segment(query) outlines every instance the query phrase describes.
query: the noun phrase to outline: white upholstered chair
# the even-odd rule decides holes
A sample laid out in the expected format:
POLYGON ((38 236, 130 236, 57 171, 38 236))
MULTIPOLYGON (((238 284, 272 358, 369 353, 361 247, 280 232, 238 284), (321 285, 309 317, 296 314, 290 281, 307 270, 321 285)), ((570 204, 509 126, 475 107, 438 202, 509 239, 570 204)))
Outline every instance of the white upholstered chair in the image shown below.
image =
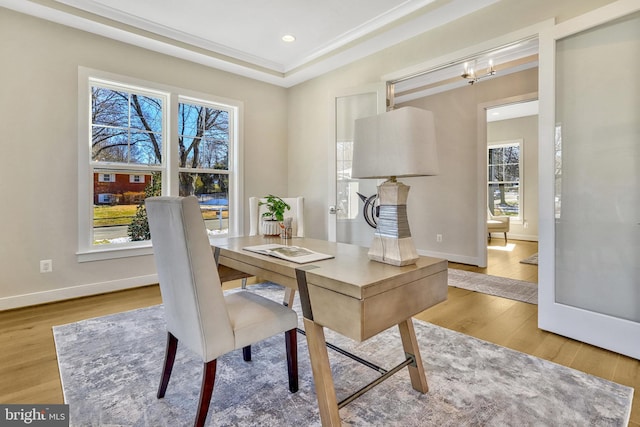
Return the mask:
POLYGON ((493 215, 489 208, 487 211, 487 226, 488 238, 491 239, 491 232, 504 232, 505 244, 507 241, 507 233, 510 229, 510 216, 499 216, 493 215))
POLYGON ((246 291, 225 295, 222 290, 216 264, 198 203, 194 196, 186 197, 153 197, 145 200, 166 320, 167 334, 167 345, 163 370, 157 398, 164 397, 173 367, 178 341, 202 358, 204 368, 199 403, 195 420, 195 426, 203 426, 206 419, 214 385, 217 358, 233 350, 247 348, 252 344, 285 331, 290 392, 296 392, 298 388, 297 353, 296 333, 297 314, 288 307, 246 291))
MULTIPOLYGON (((295 197, 293 198, 282 198, 292 209, 285 211, 284 218, 293 218, 292 225, 292 237, 304 237, 304 197, 295 197)), ((266 199, 254 197, 250 197, 249 200, 250 227, 249 236, 252 236, 262 234, 261 225, 262 214, 267 211, 264 206, 259 206, 260 201, 266 201, 266 199)))

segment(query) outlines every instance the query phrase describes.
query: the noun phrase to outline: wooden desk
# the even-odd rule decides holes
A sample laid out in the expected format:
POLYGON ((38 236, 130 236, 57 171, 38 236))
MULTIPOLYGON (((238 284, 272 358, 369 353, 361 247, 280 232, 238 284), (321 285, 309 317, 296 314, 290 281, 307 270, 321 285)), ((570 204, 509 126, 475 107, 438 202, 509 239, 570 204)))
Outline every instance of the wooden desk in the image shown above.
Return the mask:
MULTIPOLYGON (((323 426, 340 426, 339 409, 330 368, 323 327, 327 327, 357 341, 363 341, 394 325, 398 325, 404 350, 408 356, 407 363, 413 388, 423 393, 429 390, 412 322, 411 316, 447 299, 447 260, 421 256, 415 265, 398 267, 368 260, 367 248, 351 245, 304 238, 289 239, 290 244, 331 255, 336 258, 305 264, 297 264, 269 256, 243 250, 244 247, 270 243, 284 243, 282 239, 254 236, 212 240, 212 246, 219 249, 218 258, 219 265, 257 276, 282 285, 292 290, 299 290, 307 340, 322 422, 323 426)), ((285 304, 290 304, 292 292, 285 299, 285 304)))

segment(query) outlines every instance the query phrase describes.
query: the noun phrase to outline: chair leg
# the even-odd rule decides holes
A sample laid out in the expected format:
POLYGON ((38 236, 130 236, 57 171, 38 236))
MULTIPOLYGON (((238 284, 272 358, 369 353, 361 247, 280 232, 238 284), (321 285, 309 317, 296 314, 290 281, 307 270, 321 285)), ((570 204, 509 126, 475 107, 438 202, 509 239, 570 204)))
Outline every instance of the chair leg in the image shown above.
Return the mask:
POLYGON ((241 279, 241 289, 246 289, 247 283, 247 279, 246 277, 241 279))
POLYGON ((157 398, 163 398, 165 394, 172 371, 175 359, 178 341, 176 337, 169 332, 167 334, 167 341, 166 348, 164 365, 159 388, 157 394, 157 398))
POLYGON ((243 359, 246 363, 247 362, 251 361, 251 346, 246 346, 242 348, 243 355, 243 359))
POLYGON ((505 242, 505 243, 509 242, 507 240, 507 232, 504 232, 505 242))
POLYGON ((289 389, 292 394, 298 391, 298 373, 297 350, 297 329, 292 329, 285 332, 285 337, 287 357, 287 363, 289 382, 289 389))
POLYGON ((204 368, 199 404, 194 425, 196 427, 204 427, 213 391, 216 371, 216 360, 213 360, 204 364, 204 368))

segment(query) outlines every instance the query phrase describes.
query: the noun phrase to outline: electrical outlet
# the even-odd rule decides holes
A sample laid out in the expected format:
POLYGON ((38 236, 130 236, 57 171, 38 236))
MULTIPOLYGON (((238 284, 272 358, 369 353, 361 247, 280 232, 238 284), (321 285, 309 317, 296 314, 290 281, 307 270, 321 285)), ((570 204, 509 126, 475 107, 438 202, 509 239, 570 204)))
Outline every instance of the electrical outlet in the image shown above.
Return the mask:
POLYGON ((49 273, 53 271, 53 265, 52 260, 48 259, 50 260, 41 260, 40 263, 40 272, 43 273, 49 273))
POLYGON ((443 237, 442 234, 437 234, 436 237, 436 241, 439 243, 443 241, 443 237))
POLYGON ((525 229, 526 229, 530 226, 529 225, 528 221, 524 221, 524 225, 523 223, 525 229))

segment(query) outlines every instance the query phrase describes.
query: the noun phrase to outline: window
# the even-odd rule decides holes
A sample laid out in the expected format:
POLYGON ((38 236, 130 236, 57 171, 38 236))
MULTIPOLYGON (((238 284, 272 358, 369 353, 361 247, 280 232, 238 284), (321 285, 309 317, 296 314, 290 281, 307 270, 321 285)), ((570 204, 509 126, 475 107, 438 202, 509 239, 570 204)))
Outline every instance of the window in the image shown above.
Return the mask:
POLYGON ((555 160, 554 171, 555 169, 555 183, 554 210, 556 219, 560 219, 561 215, 562 187, 562 124, 557 124, 555 128, 554 148, 555 160))
POLYGON ((237 168, 239 161, 233 157, 239 142, 236 133, 238 112, 241 104, 227 100, 221 101, 210 96, 113 75, 81 68, 81 78, 87 85, 80 95, 79 117, 87 127, 79 142, 79 168, 88 171, 86 175, 81 174, 79 185, 79 253, 80 261, 125 256, 121 253, 137 254, 150 253, 149 231, 143 204, 144 199, 152 195, 194 195, 198 197, 208 231, 213 234, 237 233, 239 226, 229 214, 237 210, 238 180, 237 168), (112 251, 123 252, 118 254, 104 254, 112 251))
POLYGON ((98 203, 103 204, 108 204, 112 203, 116 201, 116 199, 113 194, 103 193, 99 194, 98 195, 98 203))
POLYGON ((495 215, 506 215, 510 216, 515 220, 522 220, 522 205, 521 154, 522 140, 500 142, 488 144, 488 198, 489 210, 495 215))
POLYGON ((353 146, 353 141, 337 141, 336 147, 337 177, 337 212, 338 220, 355 219, 360 212, 358 192, 359 188, 359 181, 351 177, 353 146))
POLYGON ((200 205, 207 228, 212 233, 223 233, 228 230, 224 224, 228 223, 229 207, 229 123, 230 111, 217 106, 182 97, 178 106, 178 116, 179 180, 179 196, 196 195, 200 201, 200 205))

